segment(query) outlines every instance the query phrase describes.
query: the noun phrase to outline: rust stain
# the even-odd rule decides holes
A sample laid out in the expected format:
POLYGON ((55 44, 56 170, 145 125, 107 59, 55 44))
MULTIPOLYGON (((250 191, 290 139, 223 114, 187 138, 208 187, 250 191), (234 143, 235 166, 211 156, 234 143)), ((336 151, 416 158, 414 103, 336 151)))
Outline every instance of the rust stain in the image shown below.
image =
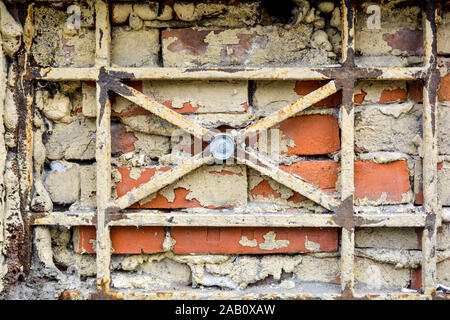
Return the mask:
POLYGON ((385 40, 392 49, 397 49, 402 51, 406 51, 410 54, 415 55, 423 55, 424 50, 423 49, 423 32, 420 30, 413 30, 405 28, 400 30, 393 34, 383 34, 383 40, 385 40))
POLYGON ((216 34, 220 33, 219 29, 215 31, 203 30, 197 30, 188 28, 190 29, 166 30, 162 31, 162 39, 167 39, 171 37, 175 37, 177 39, 168 46, 167 49, 173 52, 178 52, 186 50, 190 54, 196 56, 201 56, 205 54, 207 49, 208 44, 204 42, 206 37, 210 32, 214 32, 216 34))

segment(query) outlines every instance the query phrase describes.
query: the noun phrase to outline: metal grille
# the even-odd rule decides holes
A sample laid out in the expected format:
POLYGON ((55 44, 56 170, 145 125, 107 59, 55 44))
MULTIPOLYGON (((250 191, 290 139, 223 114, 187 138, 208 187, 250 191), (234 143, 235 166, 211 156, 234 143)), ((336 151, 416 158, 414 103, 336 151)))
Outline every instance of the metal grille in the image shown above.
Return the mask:
MULTIPOLYGON (((437 65, 436 24, 436 2, 426 0, 423 8, 424 54, 424 64, 420 67, 361 68, 355 65, 355 1, 343 0, 341 5, 342 19, 342 62, 340 66, 305 68, 221 68, 199 69, 169 68, 118 68, 110 66, 111 32, 108 1, 96 1, 96 43, 95 66, 91 68, 39 68, 27 66, 28 84, 23 86, 27 110, 20 139, 25 142, 19 162, 25 171, 21 181, 28 186, 22 193, 22 203, 28 203, 33 180, 31 147, 32 135, 31 92, 32 82, 36 80, 54 81, 87 80, 96 81, 97 114, 96 157, 97 179, 97 210, 90 212, 62 212, 32 213, 25 207, 29 225, 55 225, 62 224, 72 226, 88 225, 96 227, 97 292, 93 292, 91 297, 148 298, 201 298, 203 293, 172 291, 138 293, 122 292, 110 289, 110 261, 111 257, 110 228, 114 226, 180 226, 259 227, 264 226, 297 228, 304 227, 332 227, 341 228, 341 294, 324 294, 316 296, 305 294, 241 294, 235 298, 370 298, 436 298, 436 232, 441 223, 442 210, 437 197, 437 123, 436 94, 439 81, 437 65), (114 92, 199 138, 212 137, 214 133, 153 100, 123 83, 124 80, 329 80, 327 84, 290 105, 258 121, 238 132, 238 139, 254 131, 267 129, 296 114, 337 91, 342 89, 342 102, 340 113, 342 123, 341 138, 341 168, 343 184, 340 200, 335 198, 297 177, 285 172, 247 147, 237 144, 237 159, 254 169, 305 196, 332 212, 328 214, 280 213, 223 214, 212 211, 199 213, 175 212, 166 213, 153 210, 130 212, 120 212, 139 200, 173 182, 211 160, 211 155, 204 152, 177 166, 115 200, 111 200, 111 142, 110 127, 111 107, 108 92, 114 92), (360 79, 377 80, 422 80, 424 84, 423 95, 423 175, 424 205, 412 213, 392 212, 385 214, 358 213, 354 206, 354 109, 353 94, 355 82, 360 79), (415 294, 356 295, 354 288, 354 269, 355 227, 423 227, 422 247, 423 255, 422 268, 423 292, 415 294)), ((77 292, 67 292, 65 296, 69 298, 77 298, 77 292)), ((217 299, 223 296, 217 291, 217 299)), ((26 43, 28 52, 31 45, 26 43)))

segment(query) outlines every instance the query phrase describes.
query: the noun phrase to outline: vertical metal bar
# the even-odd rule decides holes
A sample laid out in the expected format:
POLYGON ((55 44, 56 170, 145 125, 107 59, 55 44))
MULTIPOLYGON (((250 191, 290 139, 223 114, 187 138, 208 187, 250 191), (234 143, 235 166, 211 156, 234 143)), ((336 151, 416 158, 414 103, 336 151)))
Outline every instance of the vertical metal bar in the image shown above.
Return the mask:
POLYGON ((354 21, 355 9, 354 0, 342 0, 341 11, 342 31, 342 64, 345 65, 355 66, 354 59, 355 42, 354 41, 354 21))
MULTIPOLYGON (((4 114, 5 110, 4 105, 4 100, 6 93, 7 69, 7 65, 2 45, 3 45, 3 40, 0 34, 0 101, 0 256, 5 252, 3 251, 4 245, 4 228, 6 213, 5 214, 6 206, 6 187, 4 181, 5 168, 6 164, 6 159, 7 151, 4 138, 5 130, 3 119, 4 114)), ((0 272, 0 293, 2 290, 2 275, 0 272)))
POLYGON ((110 58, 111 52, 110 48, 111 42, 111 31, 109 15, 109 6, 107 1, 102 0, 98 0, 95 5, 96 11, 96 46, 95 63, 97 68, 102 67, 110 67, 110 58))
MULTIPOLYGON (((96 168, 97 172, 96 179, 97 213, 97 228, 96 251, 97 273, 97 287, 99 291, 108 292, 110 283, 110 268, 111 252, 110 231, 107 222, 107 214, 106 210, 111 196, 111 169, 110 165, 111 151, 110 121, 111 111, 111 105, 108 96, 107 88, 103 88, 97 81, 96 92, 97 114, 96 122, 97 126, 96 137, 96 168)), ((109 13, 108 4, 104 1, 96 1, 96 67, 99 68, 109 66, 110 60, 110 36, 109 13)))
POLYGON ((422 270, 423 288, 424 294, 431 296, 435 293, 436 287, 436 236, 437 228, 440 224, 440 220, 437 181, 437 160, 438 156, 437 141, 437 131, 438 115, 436 102, 437 100, 437 88, 439 84, 440 77, 437 68, 436 15, 436 3, 433 1, 427 1, 425 7, 424 22, 424 64, 428 69, 426 78, 424 79, 423 98, 423 181, 424 209, 427 216, 426 223, 423 234, 422 245, 423 258, 422 263, 422 270))
MULTIPOLYGON (((341 288, 345 296, 353 296, 354 280, 353 272, 354 268, 354 229, 353 216, 354 212, 353 207, 354 181, 354 112, 353 95, 355 78, 351 78, 343 84, 342 95, 342 103, 340 111, 341 131, 341 170, 342 186, 341 197, 343 204, 339 213, 349 217, 344 221, 351 221, 343 226, 341 234, 341 288)), ((343 37, 342 50, 342 60, 344 68, 352 69, 354 65, 354 5, 353 1, 344 0, 342 3, 342 33, 343 37)))

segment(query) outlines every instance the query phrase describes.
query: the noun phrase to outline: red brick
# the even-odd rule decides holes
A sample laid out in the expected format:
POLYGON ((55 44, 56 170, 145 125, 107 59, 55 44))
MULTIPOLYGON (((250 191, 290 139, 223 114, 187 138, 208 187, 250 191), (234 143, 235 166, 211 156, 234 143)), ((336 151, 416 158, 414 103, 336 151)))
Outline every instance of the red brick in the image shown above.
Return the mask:
POLYGON ((406 162, 402 160, 383 164, 378 164, 372 161, 359 161, 355 162, 354 172, 355 188, 355 199, 361 199, 366 198, 370 200, 376 200, 380 198, 384 192, 387 194, 387 201, 396 202, 402 200, 402 195, 410 191, 411 187, 409 180, 409 171, 406 162))
POLYGON ((272 194, 274 198, 280 198, 281 196, 280 194, 271 187, 268 181, 269 180, 263 180, 256 186, 251 190, 251 194, 255 196, 262 195, 262 196, 267 198, 268 197, 272 194))
MULTIPOLYGON (((323 190, 329 192, 334 192, 338 176, 338 168, 340 167, 340 163, 329 161, 301 161, 288 166, 281 165, 280 168, 288 172, 299 176, 309 183, 311 183, 316 185, 323 190)), ((280 194, 276 190, 272 189, 267 180, 263 180, 249 192, 254 196, 261 195, 268 198, 271 194, 276 198, 280 198, 280 194)), ((287 200, 296 203, 306 200, 307 198, 295 192, 294 195, 287 200)))
MULTIPOLYGON (((245 254, 268 253, 312 252, 305 247, 306 240, 320 244, 320 251, 338 251, 338 233, 336 228, 226 228, 204 227, 176 227, 171 229, 171 236, 176 242, 173 251, 177 254, 245 254), (276 232, 276 240, 288 240, 289 244, 279 249, 267 250, 262 249, 258 246, 265 241, 263 236, 271 231, 276 232), (239 242, 244 235, 251 241, 256 239, 258 244, 254 247, 242 246, 239 242)), ((165 235, 164 227, 112 227, 111 232, 111 239, 115 254, 133 254, 163 252, 162 246, 165 235)), ((84 227, 79 227, 79 240, 77 252, 95 253, 93 247, 96 237, 95 227, 84 227)))
POLYGON ((438 100, 441 101, 450 101, 450 74, 445 75, 447 76, 441 77, 440 82, 438 93, 438 100))
POLYGON ((421 81, 409 81, 407 82, 408 92, 408 98, 418 103, 422 103, 423 99, 423 82, 421 81))
POLYGON ((127 153, 135 150, 134 143, 138 140, 135 135, 131 132, 127 132, 126 128, 123 124, 113 123, 111 125, 111 154, 123 153, 127 153))
POLYGON ((280 129, 287 139, 293 140, 296 146, 292 147, 288 147, 287 151, 282 153, 288 155, 315 155, 332 153, 340 150, 339 124, 336 118, 331 115, 303 115, 305 116, 292 117, 280 123, 280 129))
MULTIPOLYGON (((411 188, 409 180, 409 173, 405 161, 397 161, 385 164, 378 164, 372 161, 363 162, 355 162, 355 199, 362 199, 366 197, 370 200, 376 200, 380 198, 384 192, 388 195, 386 201, 397 202, 402 200, 402 194, 409 192, 411 188)), ((323 190, 329 192, 334 192, 336 183, 338 178, 338 170, 341 164, 331 161, 301 161, 288 166, 279 166, 284 170, 302 177, 305 181, 316 185, 323 190)), ((262 195, 264 197, 268 197, 272 195, 276 198, 280 198, 281 195, 271 187, 267 180, 263 180, 249 192, 254 196, 262 195)), ((297 193, 287 200, 296 203, 308 199, 297 193)))
POLYGON ((402 51, 406 51, 408 54, 415 55, 423 55, 423 32, 420 30, 413 30, 404 28, 393 34, 387 33, 383 35, 383 40, 385 40, 392 49, 397 49, 402 51))
MULTIPOLYGON (((170 53, 177 53, 182 51, 189 60, 185 63, 196 63, 195 57, 202 57, 207 55, 208 46, 212 45, 205 41, 207 36, 211 34, 216 35, 226 31, 221 29, 211 30, 199 30, 191 28, 185 28, 183 29, 164 29, 161 33, 163 48, 163 58, 165 66, 174 66, 165 57, 170 53), (177 39, 171 42, 171 38, 177 39)), ((252 47, 258 47, 264 49, 269 41, 269 37, 265 35, 261 35, 254 31, 243 29, 236 29, 236 37, 240 40, 235 44, 227 44, 217 45, 219 50, 221 51, 219 55, 223 64, 229 65, 238 63, 245 64, 252 54, 252 47), (232 52, 231 56, 227 55, 227 51, 232 52)), ((183 66, 183 61, 178 61, 177 66, 183 66)))
MULTIPOLYGON (((327 80, 306 80, 302 81, 296 81, 295 87, 294 91, 300 96, 304 96, 316 90, 325 85, 330 81, 327 80)), ((339 91, 320 101, 312 106, 319 107, 335 107, 339 106, 342 102, 342 93, 343 92, 339 91)))
MULTIPOLYGON (((173 191, 175 196, 173 202, 169 202, 160 192, 157 192, 156 197, 152 200, 143 204, 136 203, 129 208, 145 208, 176 209, 185 208, 202 207, 202 204, 196 199, 187 199, 190 191, 181 187, 176 187, 173 191)), ((116 184, 116 188, 118 197, 125 195, 128 192, 144 183, 148 182, 155 174, 157 170, 156 168, 146 168, 141 174, 139 178, 135 180, 130 177, 131 168, 123 167, 119 167, 118 169, 122 177, 121 181, 116 184)), ((197 179, 207 179, 203 174, 212 175, 219 174, 224 175, 235 175, 243 178, 243 183, 247 181, 241 172, 234 172, 227 170, 216 171, 215 169, 210 169, 205 173, 204 171, 197 179)), ((213 209, 224 208, 229 208, 238 204, 243 205, 243 200, 247 199, 240 194, 240 199, 225 199, 228 203, 218 206, 208 205, 204 205, 205 207, 213 209)), ((246 189, 246 182, 241 185, 235 185, 236 188, 241 188, 244 192, 246 189)), ((163 167, 157 171, 166 171, 170 169, 169 167, 163 167)), ((214 184, 210 186, 214 189, 214 184)), ((208 183, 208 181, 203 181, 204 183, 208 183)), ((192 186, 191 189, 196 187, 192 186)), ((210 180, 209 183, 213 183, 210 180)), ((196 174, 195 172, 191 174, 196 174)))
POLYGON ((354 103, 357 104, 362 104, 365 98, 365 97, 367 94, 365 91, 361 90, 361 93, 357 94, 354 95, 354 103))
POLYGON ((399 89, 387 90, 383 90, 380 97, 379 103, 387 103, 399 101, 406 101, 407 97, 407 94, 405 89, 397 88, 399 89))
POLYGON ((243 254, 276 253, 310 252, 305 246, 306 239, 320 244, 320 251, 336 251, 338 247, 338 234, 337 229, 329 228, 223 228, 201 227, 187 227, 185 228, 177 227, 171 229, 171 237, 177 241, 172 251, 177 254, 187 254, 191 253, 200 254, 243 254), (271 231, 275 232, 276 236, 275 240, 288 240, 289 244, 285 247, 271 250, 263 250, 258 246, 265 241, 263 236, 271 231), (255 247, 243 246, 238 243, 244 235, 249 241, 257 239, 257 244, 255 247))
MULTIPOLYGON (((163 250, 162 245, 164 241, 165 235, 164 227, 142 227, 138 228, 134 227, 123 226, 119 227, 111 227, 111 244, 115 254, 133 254, 162 252, 163 250)), ((79 253, 85 252, 90 253, 95 253, 93 246, 93 244, 96 239, 96 231, 95 227, 81 226, 78 229, 79 235, 79 239, 77 251, 79 253)))
MULTIPOLYGON (((174 190, 175 198, 173 202, 170 202, 158 192, 155 198, 151 201, 141 205, 137 202, 129 208, 174 208, 172 209, 184 208, 201 207, 200 203, 196 200, 187 200, 186 197, 190 191, 180 188, 174 190)), ((144 183, 149 182, 158 169, 154 168, 147 168, 136 181, 130 177, 131 168, 121 167, 118 169, 122 177, 121 181, 116 186, 118 198, 124 195, 128 192, 144 183)), ((170 170, 170 167, 164 167, 157 171, 165 171, 170 170)))
MULTIPOLYGON (((253 66, 287 64, 293 64, 305 59, 304 43, 310 40, 312 29, 306 26, 300 26, 301 30, 289 28, 279 25, 259 26, 255 28, 234 28, 230 29, 216 28, 209 29, 199 28, 166 29, 161 31, 163 63, 165 67, 190 67, 210 65, 233 66, 241 65, 246 67, 253 66), (276 50, 280 48, 289 47, 289 55, 285 55, 283 50, 276 50), (230 43, 229 38, 236 39, 230 43)), ((329 58, 323 55, 315 57, 312 63, 319 64, 332 63, 329 58)))

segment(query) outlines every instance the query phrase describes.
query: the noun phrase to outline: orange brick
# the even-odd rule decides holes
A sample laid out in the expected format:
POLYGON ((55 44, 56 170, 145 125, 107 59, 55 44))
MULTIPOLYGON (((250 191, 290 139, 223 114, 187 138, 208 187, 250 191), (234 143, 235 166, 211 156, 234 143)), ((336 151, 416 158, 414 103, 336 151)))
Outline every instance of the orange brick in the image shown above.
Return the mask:
MULTIPOLYGON (((190 191, 181 187, 176 187, 173 190, 175 196, 172 202, 171 202, 159 192, 156 193, 156 197, 147 203, 142 204, 136 203, 129 208, 147 208, 172 209, 187 208, 200 207, 204 206, 196 199, 187 199, 190 191)), ((146 168, 136 180, 130 177, 131 168, 123 167, 118 168, 122 178, 121 181, 116 184, 116 188, 118 197, 125 195, 128 192, 144 183, 148 182, 155 174, 158 168, 146 168)), ((226 203, 219 206, 205 205, 205 207, 213 209, 226 208, 232 207, 238 204, 242 205, 244 199, 246 203, 246 197, 241 194, 239 199, 225 199, 226 203)), ((243 177, 242 172, 233 172, 225 169, 220 171, 213 169, 205 171, 199 178, 206 180, 210 177, 205 177, 205 175, 235 175, 241 177, 243 177)), ((246 179, 242 178, 242 184, 235 185, 236 188, 241 188, 242 191, 246 191, 246 179)), ((163 167, 158 169, 158 171, 166 171, 170 169, 170 167, 163 167)), ((211 180, 202 182, 207 183, 212 183, 211 180)), ((217 183, 217 179, 213 179, 214 183, 217 183)), ((214 188, 214 184, 209 187, 214 188)))
POLYGON ((441 101, 450 101, 450 74, 445 75, 447 76, 441 77, 438 92, 438 100, 441 101))
POLYGON ((340 147, 339 127, 337 119, 331 115, 305 115, 287 119, 280 123, 280 129, 284 135, 284 138, 294 141, 295 146, 289 147, 287 151, 282 153, 289 155, 315 155, 332 153, 338 151, 340 147))
MULTIPOLYGON (((318 89, 323 86, 329 82, 328 80, 305 80, 303 81, 296 81, 295 87, 294 91, 298 94, 302 96, 306 95, 318 89)), ((342 93, 343 92, 339 91, 335 93, 320 101, 312 106, 319 107, 335 107, 339 106, 342 102, 342 93)))
POLYGON ((361 93, 357 94, 354 95, 354 103, 357 104, 362 104, 365 98, 365 97, 367 94, 365 91, 361 90, 361 93))
MULTIPOLYGON (((301 161, 288 166, 282 165, 279 167, 283 170, 299 176, 308 182, 316 185, 324 191, 334 192, 338 176, 338 168, 340 167, 340 163, 329 161, 301 161)), ((251 190, 251 195, 256 196, 261 195, 268 198, 271 194, 276 198, 281 196, 276 190, 272 189, 267 180, 263 180, 251 190)), ((296 203, 307 200, 307 198, 295 192, 294 195, 287 200, 296 203)))
POLYGON ((397 88, 399 89, 387 90, 383 90, 380 97, 379 103, 388 103, 398 101, 406 101, 407 95, 407 93, 405 89, 397 88))
MULTIPOLYGON (((201 207, 200 203, 195 199, 187 200, 186 197, 188 195, 189 191, 185 189, 179 188, 174 190, 175 196, 174 201, 170 202, 158 192, 155 198, 151 201, 144 204, 136 203, 129 208, 184 208, 201 207)), ((139 178, 135 180, 130 177, 131 168, 123 167, 118 168, 118 169, 122 177, 121 181, 116 186, 118 198, 124 195, 128 192, 144 183, 150 181, 157 171, 156 168, 148 168, 144 170, 139 178)), ((166 171, 170 169, 169 167, 162 168, 158 171, 166 171)))
MULTIPOLYGON (((171 235, 176 241, 173 251, 177 254, 244 254, 267 253, 312 252, 306 248, 306 241, 313 242, 320 245, 319 251, 336 251, 338 247, 338 230, 334 228, 228 228, 202 227, 176 227, 171 229, 171 235), (259 245, 265 242, 264 236, 271 231, 276 233, 275 241, 280 240, 286 240, 290 242, 281 244, 279 248, 270 250, 261 249, 259 245), (257 239, 254 247, 240 245, 239 242, 244 235, 249 241, 257 239)), ((165 234, 163 227, 112 227, 111 232, 111 239, 115 254, 133 254, 161 252, 165 234)), ((95 253, 93 246, 96 236, 95 227, 82 226, 78 228, 79 238, 77 252, 95 253)))
POLYGON ((409 171, 405 161, 401 161, 396 161, 384 164, 378 164, 372 161, 359 161, 355 162, 355 175, 354 179, 355 183, 355 199, 359 199, 366 198, 370 200, 376 200, 380 198, 384 192, 387 194, 387 201, 401 201, 403 195, 412 189, 409 180, 409 171))
POLYGON ((176 227, 171 229, 171 237, 177 241, 172 251, 177 254, 248 254, 275 253, 311 252, 305 247, 306 240, 320 244, 320 251, 336 251, 338 247, 338 234, 337 229, 331 228, 224 228, 202 227, 176 227), (276 233, 275 241, 280 240, 289 240, 277 249, 267 250, 260 248, 261 244, 265 242, 264 236, 272 231, 276 233), (240 244, 242 237, 247 237, 248 240, 253 241, 252 246, 245 246, 240 244))
MULTIPOLYGON (((165 235, 164 227, 142 227, 138 228, 134 227, 123 226, 119 227, 111 227, 111 242, 115 254, 132 254, 149 253, 162 252, 163 250, 162 245, 164 241, 165 235)), ((90 253, 95 253, 93 246, 93 244, 96 239, 96 231, 95 227, 81 226, 78 228, 79 236, 78 248, 75 249, 79 253, 85 252, 90 253)))
POLYGON ((162 104, 169 108, 180 113, 193 113, 199 109, 201 107, 198 105, 195 107, 193 107, 190 103, 186 102, 184 103, 182 108, 173 108, 172 103, 172 101, 166 101, 162 104))

